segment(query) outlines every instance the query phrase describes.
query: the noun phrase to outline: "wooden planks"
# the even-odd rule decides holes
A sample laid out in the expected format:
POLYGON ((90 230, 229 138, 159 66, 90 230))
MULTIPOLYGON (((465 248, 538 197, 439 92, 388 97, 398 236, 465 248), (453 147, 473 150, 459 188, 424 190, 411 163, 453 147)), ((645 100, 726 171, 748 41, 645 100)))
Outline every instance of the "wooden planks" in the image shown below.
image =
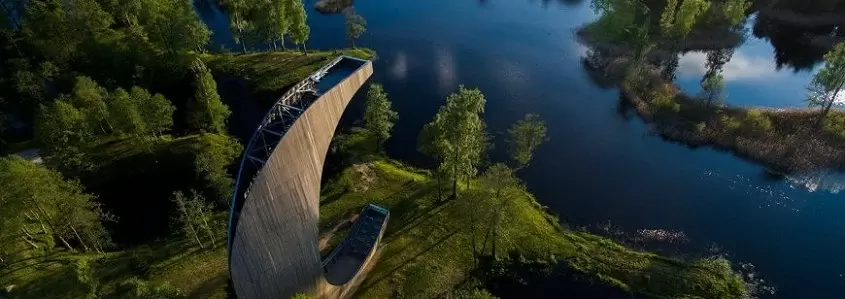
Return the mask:
POLYGON ((325 156, 339 120, 351 98, 373 73, 372 63, 368 61, 362 66, 315 101, 296 121, 282 139, 256 177, 242 208, 231 250, 230 273, 236 293, 241 299, 260 298, 289 298, 298 293, 315 294, 319 285, 323 283, 321 263, 317 241, 318 233, 320 184, 325 156))

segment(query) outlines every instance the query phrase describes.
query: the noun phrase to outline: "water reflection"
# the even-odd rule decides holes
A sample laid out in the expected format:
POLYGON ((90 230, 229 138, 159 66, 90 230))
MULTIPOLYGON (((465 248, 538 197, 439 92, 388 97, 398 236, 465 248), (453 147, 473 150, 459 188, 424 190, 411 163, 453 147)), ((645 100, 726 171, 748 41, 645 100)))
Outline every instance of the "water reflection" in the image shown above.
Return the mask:
POLYGON ((434 62, 433 66, 437 75, 438 89, 442 94, 446 94, 454 90, 457 85, 457 72, 453 54, 451 49, 447 46, 436 46, 434 56, 434 62))

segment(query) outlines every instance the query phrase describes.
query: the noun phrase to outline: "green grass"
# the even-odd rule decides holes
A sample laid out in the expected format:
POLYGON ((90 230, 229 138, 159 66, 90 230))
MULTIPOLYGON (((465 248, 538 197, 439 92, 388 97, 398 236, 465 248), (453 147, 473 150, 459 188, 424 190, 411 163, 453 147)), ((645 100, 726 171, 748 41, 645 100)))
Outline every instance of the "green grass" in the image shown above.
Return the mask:
POLYGON ((100 297, 105 298, 121 297, 120 283, 136 275, 153 283, 167 283, 179 289, 190 298, 226 298, 225 289, 228 277, 226 262, 225 240, 221 238, 214 248, 201 249, 195 243, 179 238, 169 240, 126 250, 103 254, 89 253, 71 253, 63 251, 56 251, 48 255, 15 264, 11 267, 0 270, 0 286, 4 287, 14 285, 13 291, 8 294, 9 298, 84 298, 86 287, 77 281, 74 271, 74 263, 81 258, 88 258, 100 284, 100 297), (149 274, 142 273, 132 266, 132 256, 137 252, 145 252, 144 256, 149 263, 149 274))
POLYGON ((329 51, 313 51, 304 56, 301 52, 291 51, 268 52, 241 54, 206 54, 201 56, 216 74, 224 74, 237 76, 245 79, 252 89, 257 92, 277 91, 285 89, 291 86, 317 70, 326 63, 341 55, 345 55, 365 59, 374 59, 375 51, 363 48, 329 51))
MULTIPOLYGON (((412 287, 417 296, 424 298, 442 295, 463 281, 473 264, 468 233, 454 210, 455 201, 438 201, 435 181, 426 174, 406 167, 396 162, 380 160, 350 167, 325 186, 321 204, 321 228, 357 212, 366 204, 372 202, 390 209, 391 217, 382 244, 382 255, 356 294, 362 298, 387 298, 403 292, 404 286, 412 287)), ((571 267, 610 285, 626 290, 659 298, 738 298, 746 294, 741 277, 732 271, 726 259, 708 259, 685 261, 633 250, 608 239, 586 233, 561 230, 556 218, 547 213, 528 193, 522 198, 515 200, 497 247, 501 257, 510 252, 517 252, 526 257, 553 258, 568 262, 571 267)))

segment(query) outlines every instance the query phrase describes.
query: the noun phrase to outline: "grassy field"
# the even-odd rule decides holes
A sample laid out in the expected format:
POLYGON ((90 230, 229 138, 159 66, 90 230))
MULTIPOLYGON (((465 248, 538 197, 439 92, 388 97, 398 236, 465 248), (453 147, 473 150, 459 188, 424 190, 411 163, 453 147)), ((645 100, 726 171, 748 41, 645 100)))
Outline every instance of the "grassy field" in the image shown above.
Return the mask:
POLYGON ((314 51, 304 55, 300 52, 292 51, 264 52, 239 55, 231 54, 204 54, 203 58, 215 74, 225 74, 238 76, 244 78, 250 85, 254 92, 261 92, 283 90, 301 80, 318 69, 326 63, 341 55, 345 55, 365 59, 373 59, 375 55, 374 51, 363 48, 329 51, 314 51))
MULTIPOLYGON (((378 160, 348 168, 325 187, 321 201, 321 229, 327 229, 371 202, 391 209, 391 218, 383 240, 381 255, 378 262, 356 294, 362 298, 387 298, 401 294, 413 293, 415 298, 427 298, 445 295, 466 280, 473 263, 468 232, 455 209, 457 200, 438 201, 435 182, 424 172, 408 168, 396 162, 378 160)), ((621 290, 658 298, 742 298, 746 293, 741 277, 731 270, 728 260, 718 258, 685 261, 632 250, 608 239, 586 233, 569 231, 560 228, 557 219, 546 212, 528 193, 520 199, 514 202, 497 249, 501 257, 513 251, 527 257, 545 257, 567 262, 571 268, 621 290)))
POLYGON ((43 257, 16 263, 0 270, 0 286, 7 288, 11 287, 11 292, 5 295, 10 298, 85 298, 86 286, 77 280, 74 265, 78 259, 88 259, 99 283, 98 292, 101 298, 124 298, 127 290, 120 285, 129 278, 136 277, 146 280, 155 285, 166 283, 180 290, 182 294, 190 298, 226 298, 227 273, 225 241, 222 237, 214 247, 202 249, 194 243, 180 238, 175 238, 127 250, 100 254, 86 254, 57 251, 43 257), (140 263, 141 258, 146 262, 140 263))

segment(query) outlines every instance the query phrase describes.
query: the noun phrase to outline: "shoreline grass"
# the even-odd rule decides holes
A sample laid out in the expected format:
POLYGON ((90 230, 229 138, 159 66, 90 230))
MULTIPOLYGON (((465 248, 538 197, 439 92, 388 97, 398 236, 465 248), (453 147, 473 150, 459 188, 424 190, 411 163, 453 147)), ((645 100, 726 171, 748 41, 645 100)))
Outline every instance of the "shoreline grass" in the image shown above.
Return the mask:
MULTIPOLYGON (((386 160, 376 160, 347 168, 324 187, 320 211, 320 226, 325 228, 358 211, 367 203, 375 203, 390 209, 391 216, 382 244, 380 259, 363 283, 356 296, 362 298, 385 298, 398 294, 405 294, 412 289, 417 298, 443 296, 466 280, 473 266, 469 235, 462 225, 454 203, 462 199, 442 201, 437 200, 436 182, 426 173, 408 168, 398 162, 386 160)), ((747 295, 742 278, 732 270, 729 262, 723 258, 710 258, 687 261, 629 249, 609 239, 583 232, 568 231, 559 226, 557 218, 548 213, 529 193, 515 201, 497 247, 500 257, 515 253, 525 257, 551 259, 567 265, 587 277, 625 292, 660 298, 742 298, 747 295)))

